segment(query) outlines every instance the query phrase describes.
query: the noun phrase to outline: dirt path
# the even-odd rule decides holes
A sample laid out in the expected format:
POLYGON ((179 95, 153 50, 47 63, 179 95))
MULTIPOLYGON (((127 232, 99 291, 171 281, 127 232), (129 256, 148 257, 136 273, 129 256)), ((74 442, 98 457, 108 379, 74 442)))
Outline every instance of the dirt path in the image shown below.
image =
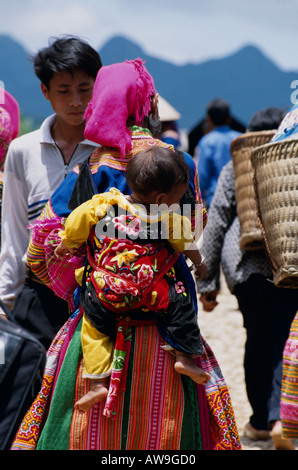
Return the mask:
MULTIPOLYGON (((236 298, 230 294, 224 282, 222 282, 222 291, 218 298, 219 304, 212 313, 203 312, 201 303, 199 301, 199 323, 202 334, 212 349, 218 361, 228 386, 236 418, 238 429, 242 444, 244 450, 275 450, 271 440, 265 441, 253 441, 243 436, 243 430, 245 425, 248 421, 251 414, 251 408, 248 402, 245 388, 243 364, 244 346, 246 338, 246 333, 243 327, 242 316, 238 309, 236 298)), ((298 449, 298 442, 295 440, 296 450, 298 449)))

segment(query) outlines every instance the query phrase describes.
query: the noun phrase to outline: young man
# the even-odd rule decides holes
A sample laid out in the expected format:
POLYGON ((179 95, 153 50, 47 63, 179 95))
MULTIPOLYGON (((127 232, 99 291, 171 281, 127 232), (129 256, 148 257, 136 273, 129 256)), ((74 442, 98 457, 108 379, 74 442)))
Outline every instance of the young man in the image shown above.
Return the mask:
POLYGON ((41 89, 45 98, 50 101, 54 114, 44 121, 40 129, 15 139, 10 146, 6 159, 2 215, 2 244, 0 258, 0 299, 12 311, 16 321, 36 335, 40 339, 48 337, 44 344, 46 348, 55 333, 67 318, 68 312, 66 303, 55 297, 48 288, 34 281, 26 269, 26 252, 29 240, 29 231, 27 227, 39 216, 44 206, 54 191, 73 168, 88 158, 98 145, 84 139, 84 131, 85 123, 83 118, 86 107, 92 96, 94 82, 98 71, 102 65, 98 53, 87 43, 75 37, 64 37, 55 40, 47 47, 39 51, 34 59, 34 70, 41 83, 41 89), (30 310, 31 319, 18 318, 30 310), (48 306, 51 318, 46 314, 48 306), (45 329, 47 334, 40 332, 45 329), (54 318, 53 312, 58 316, 54 318))

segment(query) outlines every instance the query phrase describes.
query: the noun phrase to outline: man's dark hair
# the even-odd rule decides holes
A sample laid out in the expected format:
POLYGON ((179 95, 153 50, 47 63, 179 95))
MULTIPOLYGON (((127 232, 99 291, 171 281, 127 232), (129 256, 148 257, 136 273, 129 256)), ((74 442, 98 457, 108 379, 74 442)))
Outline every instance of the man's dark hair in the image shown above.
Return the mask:
POLYGON ((42 83, 48 88, 51 79, 55 73, 66 71, 72 74, 77 69, 83 70, 91 77, 96 78, 98 70, 101 68, 102 64, 99 54, 86 42, 74 36, 64 36, 60 38, 55 38, 50 42, 49 46, 42 49, 37 53, 33 59, 35 73, 42 83))
POLYGON ((212 100, 208 105, 207 108, 207 114, 212 121, 215 126, 219 126, 227 124, 230 117, 230 106, 228 102, 220 98, 212 100))
POLYGON ((277 129, 285 115, 285 110, 274 107, 270 107, 261 110, 254 114, 251 119, 248 126, 247 131, 252 132, 277 129))
POLYGON ((185 161, 183 153, 175 151, 155 145, 148 149, 135 155, 134 157, 130 159, 127 165, 126 175, 126 179, 129 186, 134 192, 147 195, 154 191, 158 191, 167 193, 173 189, 175 185, 182 183, 187 184, 189 180, 189 167, 185 161))

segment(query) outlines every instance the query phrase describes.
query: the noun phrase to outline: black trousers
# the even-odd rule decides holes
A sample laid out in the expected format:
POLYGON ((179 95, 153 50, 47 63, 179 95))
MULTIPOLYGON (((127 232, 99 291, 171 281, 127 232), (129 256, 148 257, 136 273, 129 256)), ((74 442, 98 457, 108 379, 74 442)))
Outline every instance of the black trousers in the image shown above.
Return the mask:
POLYGON ((239 308, 243 315, 244 326, 246 330, 247 336, 245 347, 244 366, 247 395, 253 412, 249 422, 257 429, 267 429, 270 422, 280 420, 280 404, 283 358, 283 350, 289 334, 290 327, 298 308, 298 290, 281 288, 276 287, 262 275, 252 275, 248 281, 237 286, 234 292, 238 300, 239 308))
POLYGON ((68 304, 66 301, 58 297, 46 286, 27 277, 25 284, 21 293, 17 299, 13 310, 12 315, 17 323, 28 331, 34 336, 48 349, 56 334, 63 325, 68 319, 70 314, 68 304))

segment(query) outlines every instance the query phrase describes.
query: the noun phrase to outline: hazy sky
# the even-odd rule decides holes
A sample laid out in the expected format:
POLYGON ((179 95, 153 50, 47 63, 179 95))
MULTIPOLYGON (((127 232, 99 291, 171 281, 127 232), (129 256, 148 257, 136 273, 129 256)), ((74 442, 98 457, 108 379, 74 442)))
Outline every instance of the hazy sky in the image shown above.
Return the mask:
POLYGON ((256 45, 283 70, 298 71, 298 0, 292 0, 115 0, 0 0, 0 34, 8 34, 20 42, 31 53, 48 44, 48 37, 63 34, 74 34, 82 37, 98 50, 110 38, 116 35, 123 35, 140 45, 148 54, 179 64, 190 62, 197 63, 210 59, 226 56, 247 44, 256 45))

